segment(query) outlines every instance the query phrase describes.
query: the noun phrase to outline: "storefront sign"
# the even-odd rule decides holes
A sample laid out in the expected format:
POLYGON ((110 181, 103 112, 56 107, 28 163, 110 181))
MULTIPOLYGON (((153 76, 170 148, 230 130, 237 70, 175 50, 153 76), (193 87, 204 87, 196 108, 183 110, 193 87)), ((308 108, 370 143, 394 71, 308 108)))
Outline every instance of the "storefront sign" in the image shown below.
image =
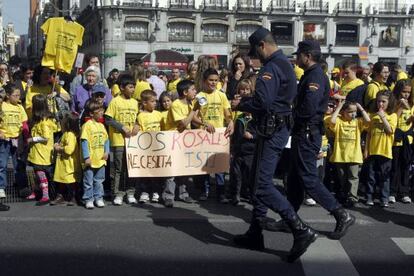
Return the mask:
POLYGON ((278 22, 274 22, 272 23, 271 24, 271 31, 276 40, 276 42, 280 45, 289 45, 293 44, 293 25, 292 23, 278 22))
POLYGON ((336 27, 336 45, 341 46, 358 46, 359 44, 358 31, 358 27, 357 25, 349 24, 338 24, 336 27))

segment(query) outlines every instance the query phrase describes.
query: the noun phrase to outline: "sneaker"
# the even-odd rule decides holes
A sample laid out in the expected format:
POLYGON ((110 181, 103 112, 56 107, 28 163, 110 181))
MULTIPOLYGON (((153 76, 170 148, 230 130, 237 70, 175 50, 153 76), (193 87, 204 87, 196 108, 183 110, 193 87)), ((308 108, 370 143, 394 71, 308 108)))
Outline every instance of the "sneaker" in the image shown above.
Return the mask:
POLYGON ((85 208, 88 209, 94 209, 94 205, 93 201, 87 201, 85 205, 85 208))
POLYGON ((142 192, 139 199, 139 203, 145 203, 149 201, 149 197, 148 193, 143 192, 143 194, 142 192))
POLYGON ((411 203, 411 198, 409 196, 405 196, 402 198, 402 202, 407 204, 411 203))
POLYGON ((118 196, 117 195, 113 201, 113 204, 117 206, 121 206, 123 203, 123 198, 118 196))
POLYGON ((102 208, 106 205, 105 204, 103 199, 99 199, 95 201, 96 207, 101 208, 102 208))
POLYGON ((372 199, 367 199, 366 204, 368 206, 374 206, 374 203, 372 199))
POLYGON ((0 189, 0 198, 6 198, 6 194, 4 189, 0 189))
POLYGON ((396 203, 396 199, 395 196, 389 196, 389 203, 396 203))
POLYGON ((36 198, 36 194, 33 192, 28 196, 25 198, 28 200, 34 200, 36 198))
POLYGON ((168 208, 172 208, 174 204, 174 201, 171 199, 165 199, 164 202, 164 206, 168 208))
POLYGON ((189 203, 188 204, 194 203, 194 201, 190 196, 186 196, 188 197, 185 197, 181 199, 179 199, 185 203, 189 203))
POLYGON ((199 198, 200 201, 206 201, 208 198, 208 193, 202 193, 199 198))
POLYGON ((136 197, 135 199, 134 195, 128 195, 127 198, 127 203, 130 204, 136 204, 137 202, 136 197))
POLYGON ((50 204, 50 205, 54 206, 55 205, 62 205, 66 203, 65 199, 64 198, 61 194, 58 194, 55 199, 56 200, 51 201, 50 204))
POLYGON ((388 207, 389 207, 389 203, 386 201, 382 201, 380 204, 380 206, 385 208, 388 207))
POLYGON ((77 204, 76 200, 74 197, 69 201, 67 202, 67 206, 76 206, 77 204))
POLYGON ((305 205, 308 206, 314 206, 316 205, 316 201, 314 199, 310 198, 306 198, 304 202, 305 205))
POLYGON ((159 201, 159 194, 157 193, 153 193, 151 198, 151 202, 158 203, 159 201))

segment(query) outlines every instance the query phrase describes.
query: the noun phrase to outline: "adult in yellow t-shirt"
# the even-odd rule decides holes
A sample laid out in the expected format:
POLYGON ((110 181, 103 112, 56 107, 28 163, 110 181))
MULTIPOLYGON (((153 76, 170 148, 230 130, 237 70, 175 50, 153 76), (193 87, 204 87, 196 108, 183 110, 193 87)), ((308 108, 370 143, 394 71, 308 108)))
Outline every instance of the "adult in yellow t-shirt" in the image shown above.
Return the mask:
POLYGON ((357 87, 364 84, 364 82, 358 78, 357 78, 356 74, 357 68, 357 63, 352 60, 348 60, 343 64, 342 68, 343 80, 341 86, 341 95, 346 97, 349 93, 351 91, 357 87))
POLYGON ((167 87, 167 92, 173 93, 177 93, 177 84, 181 81, 180 74, 180 70, 177 68, 173 68, 171 74, 171 80, 168 82, 167 87))
POLYGON ((83 37, 84 30, 83 26, 75 22, 65 20, 63 17, 56 17, 54 18, 50 18, 40 27, 46 36, 46 43, 44 55, 42 61, 42 65, 49 68, 70 73, 77 54, 78 46, 81 46, 83 37))

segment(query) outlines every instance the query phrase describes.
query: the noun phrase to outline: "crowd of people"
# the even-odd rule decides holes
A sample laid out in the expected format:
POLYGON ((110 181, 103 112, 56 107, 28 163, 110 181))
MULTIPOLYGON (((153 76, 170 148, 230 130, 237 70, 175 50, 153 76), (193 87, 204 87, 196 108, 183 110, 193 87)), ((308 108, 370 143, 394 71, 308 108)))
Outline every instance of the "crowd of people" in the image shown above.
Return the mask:
MULTIPOLYGON (((186 188, 189 177, 149 178, 133 179, 127 177, 124 138, 134 136, 140 131, 184 130, 194 128, 201 128, 214 133, 215 128, 226 127, 226 134, 231 140, 230 182, 227 188, 224 172, 215 174, 217 200, 222 203, 238 204, 242 199, 249 201, 252 191, 251 178, 259 128, 252 112, 237 111, 236 102, 243 98, 254 97, 257 75, 247 55, 239 54, 232 58, 229 69, 220 68, 215 57, 203 56, 189 63, 186 73, 174 67, 169 74, 152 68, 147 69, 140 63, 132 64, 127 72, 112 69, 107 79, 102 78, 98 56, 91 55, 87 58, 85 71, 80 70, 70 82, 63 83, 55 72, 41 65, 31 66, 21 65, 11 68, 5 63, 0 64, 0 84, 2 88, 0 122, 0 198, 6 198, 7 172, 9 157, 13 162, 16 182, 21 187, 28 186, 27 167, 32 167, 36 177, 35 185, 26 198, 50 205, 74 205, 81 202, 88 209, 105 206, 104 193, 108 193, 114 205, 154 202, 161 202, 167 207, 173 207, 178 183, 177 199, 192 204, 194 196, 203 201, 210 197, 210 176, 193 176, 194 183, 201 188, 200 195, 190 195, 186 188), (206 105, 199 104, 195 96, 206 98, 206 105), (50 186, 57 192, 51 197, 50 186)), ((363 197, 367 205, 372 206, 378 185, 380 205, 384 207, 396 202, 411 203, 412 183, 411 178, 414 107, 413 86, 408 74, 397 65, 389 65, 379 62, 361 68, 351 59, 328 72, 326 61, 319 62, 326 74, 330 73, 330 95, 324 118, 325 134, 316 160, 320 179, 344 206, 351 207, 363 197)), ((290 162, 281 162, 276 173, 285 180, 289 169, 283 166, 290 162)), ((297 83, 306 72, 292 61, 297 83)), ((305 204, 316 205, 315 200, 306 193, 305 204)), ((283 151, 283 158, 288 160, 290 149, 288 145, 283 151)), ((8 206, 2 203, 1 210, 8 210, 8 206)))

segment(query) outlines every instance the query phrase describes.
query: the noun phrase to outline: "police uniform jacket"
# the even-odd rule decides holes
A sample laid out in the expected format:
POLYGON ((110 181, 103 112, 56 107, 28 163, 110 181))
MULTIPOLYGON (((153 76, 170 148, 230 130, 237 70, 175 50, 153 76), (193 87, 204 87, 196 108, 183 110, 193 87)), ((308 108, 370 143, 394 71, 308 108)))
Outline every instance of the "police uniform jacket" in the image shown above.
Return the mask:
POLYGON ((318 63, 306 70, 299 83, 297 97, 295 101, 294 112, 294 131, 306 128, 312 126, 319 126, 323 125, 323 120, 324 114, 327 108, 327 104, 329 97, 330 84, 328 78, 318 63))
POLYGON ((292 111, 292 104, 297 92, 297 87, 296 78, 292 66, 287 58, 283 53, 282 50, 277 50, 270 56, 266 60, 258 75, 254 95, 253 97, 245 98, 242 99, 238 107, 239 110, 251 113, 257 118, 270 113, 276 113, 283 116, 290 115, 292 111))

